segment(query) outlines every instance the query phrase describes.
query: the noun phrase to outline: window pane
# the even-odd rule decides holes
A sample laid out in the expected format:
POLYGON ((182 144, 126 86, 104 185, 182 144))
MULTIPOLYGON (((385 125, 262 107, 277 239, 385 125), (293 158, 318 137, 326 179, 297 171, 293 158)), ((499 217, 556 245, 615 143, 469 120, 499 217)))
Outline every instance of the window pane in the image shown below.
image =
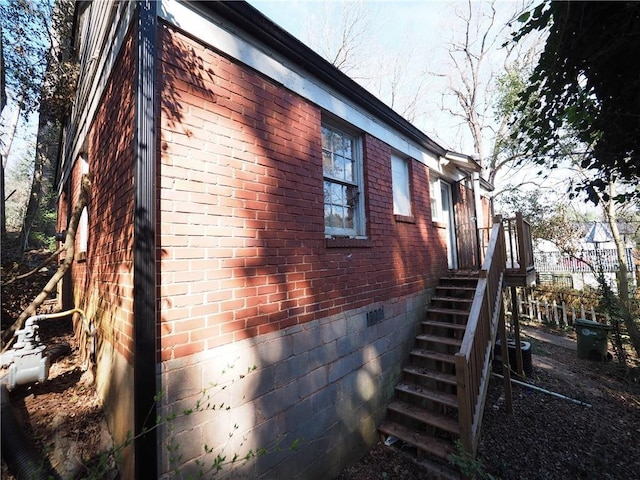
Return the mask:
POLYGON ((337 132, 333 132, 331 145, 331 149, 335 154, 342 155, 342 135, 337 132))
POLYGON ((325 205, 325 226, 335 228, 343 228, 342 213, 342 209, 340 206, 330 205, 325 205))
POLYGON ((342 211, 342 207, 334 205, 325 205, 325 226, 336 228, 343 228, 342 211))
POLYGON ((331 192, 330 203, 337 205, 344 206, 344 197, 343 186, 334 182, 331 186, 331 192))
POLYGON ((430 194, 431 204, 432 220, 440 220, 442 216, 441 214, 440 197, 440 180, 436 177, 430 177, 430 194))
POLYGON ((340 208, 341 207, 333 207, 332 209, 330 225, 332 227, 338 228, 342 228, 343 226, 343 221, 342 212, 340 208))
POLYGON ((332 138, 331 131, 325 127, 323 125, 322 130, 322 148, 331 152, 332 150, 331 146, 332 142, 332 138))
POLYGON ((344 176, 343 178, 347 181, 355 181, 354 175, 353 160, 354 159, 349 159, 345 158, 344 161, 344 176))
POLYGON ((344 191, 346 198, 346 205, 347 213, 345 219, 345 228, 355 228, 354 218, 355 216, 358 198, 358 194, 357 187, 353 186, 345 186, 344 191))
POLYGON ((393 188, 394 214, 409 216, 411 215, 411 200, 410 193, 409 170, 408 161, 405 159, 391 155, 392 165, 392 180, 393 188))
POLYGON ((328 175, 332 175, 333 165, 332 157, 330 152, 323 150, 323 171, 325 175, 330 174, 328 175))
POLYGON ((352 151, 352 139, 348 137, 343 137, 342 139, 342 143, 341 148, 342 152, 341 154, 348 158, 353 158, 352 151))
POLYGON ((350 161, 341 156, 336 155, 334 159, 334 177, 341 179, 345 179, 345 170, 346 164, 350 161))

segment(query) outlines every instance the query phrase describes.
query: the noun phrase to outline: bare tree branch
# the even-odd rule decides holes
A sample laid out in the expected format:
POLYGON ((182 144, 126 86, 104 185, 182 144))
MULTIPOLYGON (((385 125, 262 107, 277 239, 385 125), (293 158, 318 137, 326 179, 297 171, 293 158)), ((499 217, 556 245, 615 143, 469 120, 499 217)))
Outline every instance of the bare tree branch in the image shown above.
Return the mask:
POLYGON ((63 251, 65 250, 65 246, 61 246, 57 251, 53 253, 32 270, 26 273, 13 277, 6 281, 1 283, 2 287, 4 287, 9 285, 15 282, 29 277, 38 272, 41 268, 50 263, 63 251))
POLYGON ((58 268, 56 272, 42 290, 11 326, 2 332, 2 337, 3 351, 7 350, 10 346, 13 338, 16 331, 22 328, 26 319, 36 314, 39 307, 53 291, 57 284, 63 277, 74 261, 75 253, 75 239, 77 230, 82 212, 87 205, 89 200, 93 178, 93 174, 85 174, 82 178, 79 199, 72 212, 68 226, 64 245, 64 249, 66 253, 64 261, 58 268))

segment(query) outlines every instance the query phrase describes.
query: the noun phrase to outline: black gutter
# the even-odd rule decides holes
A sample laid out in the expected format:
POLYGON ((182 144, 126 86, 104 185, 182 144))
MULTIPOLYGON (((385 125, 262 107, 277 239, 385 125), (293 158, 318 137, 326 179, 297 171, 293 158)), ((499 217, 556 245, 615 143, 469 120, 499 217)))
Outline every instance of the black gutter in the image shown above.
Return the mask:
POLYGON ((196 5, 204 11, 212 12, 226 19, 322 81, 326 83, 343 95, 353 101, 373 116, 382 120, 388 125, 401 132, 420 145, 440 155, 444 155, 448 151, 430 138, 424 133, 357 83, 295 37, 284 30, 245 1, 216 1, 210 2, 196 1, 191 3, 196 5))
POLYGON ((157 436, 155 427, 156 417, 156 374, 157 353, 155 295, 156 291, 155 226, 156 217, 155 206, 156 138, 155 92, 157 41, 157 2, 153 0, 138 0, 138 14, 135 129, 134 145, 135 151, 135 164, 134 193, 135 197, 134 264, 134 290, 133 294, 134 330, 134 351, 133 358, 134 380, 134 466, 136 479, 156 479, 158 470, 157 436))

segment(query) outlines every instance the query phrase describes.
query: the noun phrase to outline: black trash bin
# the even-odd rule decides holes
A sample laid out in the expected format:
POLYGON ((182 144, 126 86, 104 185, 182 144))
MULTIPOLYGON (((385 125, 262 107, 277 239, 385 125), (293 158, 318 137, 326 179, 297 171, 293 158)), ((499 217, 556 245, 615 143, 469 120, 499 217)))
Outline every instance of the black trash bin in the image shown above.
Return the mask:
MULTIPOLYGON (((521 351, 523 366, 523 371, 526 377, 531 378, 533 373, 531 342, 521 341, 521 351)), ((517 365, 516 354, 516 343, 514 339, 508 339, 507 343, 508 349, 510 369, 516 374, 517 365)), ((494 365, 497 373, 502 373, 501 343, 501 339, 497 339, 495 345, 495 363, 494 365)))
POLYGON ((577 334, 577 350, 578 358, 602 361, 607 358, 608 338, 608 333, 611 327, 605 324, 590 320, 584 319, 577 319, 574 326, 577 334))

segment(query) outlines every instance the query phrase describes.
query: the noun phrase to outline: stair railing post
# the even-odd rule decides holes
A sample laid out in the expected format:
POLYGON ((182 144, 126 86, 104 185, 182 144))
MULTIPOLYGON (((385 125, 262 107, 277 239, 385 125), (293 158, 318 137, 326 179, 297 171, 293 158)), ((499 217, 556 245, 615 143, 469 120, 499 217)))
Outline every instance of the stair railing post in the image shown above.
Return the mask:
POLYGON ((501 312, 499 323, 499 327, 501 338, 501 347, 502 367, 504 382, 504 388, 507 413, 512 414, 513 410, 512 391, 511 382, 510 365, 507 340, 506 328, 504 316, 501 312))
POLYGON ((469 376, 468 359, 464 356, 456 356, 455 362, 457 379, 458 415, 458 419, 460 434, 460 441, 466 452, 473 452, 473 447, 471 427, 472 425, 471 404, 470 393, 468 389, 469 376))
POLYGON ((522 353, 520 341, 520 334, 519 315, 516 298, 517 294, 515 286, 511 286, 511 295, 513 304, 512 308, 515 313, 512 316, 512 327, 514 332, 514 336, 516 347, 516 371, 520 377, 524 378, 523 363, 522 357, 522 353))

